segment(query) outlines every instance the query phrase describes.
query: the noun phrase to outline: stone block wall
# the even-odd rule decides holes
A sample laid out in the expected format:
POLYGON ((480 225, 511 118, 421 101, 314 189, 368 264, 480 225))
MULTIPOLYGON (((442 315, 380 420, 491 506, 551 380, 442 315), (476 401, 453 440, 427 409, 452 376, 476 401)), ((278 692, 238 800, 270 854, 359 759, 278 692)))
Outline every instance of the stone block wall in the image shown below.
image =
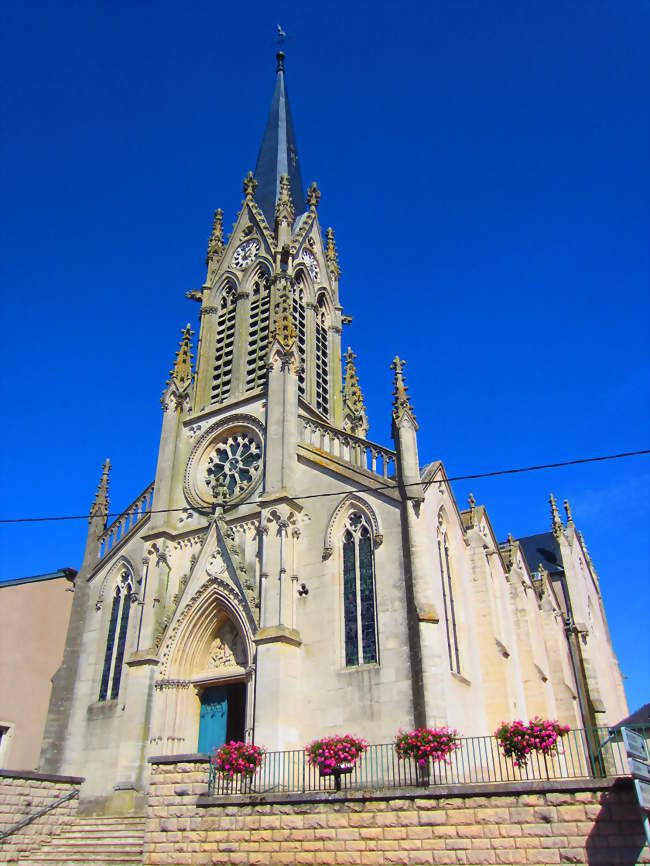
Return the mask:
MULTIPOLYGON (((74 791, 79 792, 83 777, 53 776, 27 771, 23 772, 2 770, 0 774, 0 837, 25 819, 34 815, 74 791)), ((53 808, 30 823, 0 840, 0 863, 11 863, 18 862, 22 854, 33 849, 54 835, 58 834, 64 826, 72 821, 77 811, 78 799, 74 797, 53 808)))
POLYGON ((601 864, 605 866, 628 866, 650 862, 640 814, 630 779, 497 784, 416 790, 407 789, 331 794, 273 795, 249 797, 207 797, 207 763, 181 756, 174 762, 154 759, 148 804, 143 863, 147 866, 181 866, 185 864, 212 864, 222 866, 374 866, 434 864, 508 864, 514 866, 553 864, 601 864))

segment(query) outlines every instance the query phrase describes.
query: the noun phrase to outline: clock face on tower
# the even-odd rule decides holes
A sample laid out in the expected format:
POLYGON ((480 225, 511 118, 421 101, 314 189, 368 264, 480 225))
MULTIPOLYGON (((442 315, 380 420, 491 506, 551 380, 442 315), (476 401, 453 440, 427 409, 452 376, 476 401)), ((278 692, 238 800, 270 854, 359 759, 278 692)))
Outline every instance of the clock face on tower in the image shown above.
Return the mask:
POLYGON ((244 242, 236 249, 232 260, 235 267, 242 270, 248 267, 252 262, 260 250, 260 242, 255 239, 249 239, 244 242))
POLYGON ((319 280, 319 268, 315 257, 311 251, 306 248, 303 248, 302 253, 302 259, 305 263, 314 281, 319 280))

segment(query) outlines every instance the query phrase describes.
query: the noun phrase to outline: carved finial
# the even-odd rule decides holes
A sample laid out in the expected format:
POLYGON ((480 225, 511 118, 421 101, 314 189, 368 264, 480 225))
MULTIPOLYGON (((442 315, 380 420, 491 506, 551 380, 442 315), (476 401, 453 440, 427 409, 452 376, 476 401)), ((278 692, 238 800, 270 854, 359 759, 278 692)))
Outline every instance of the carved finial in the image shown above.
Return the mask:
POLYGON ((564 529, 554 495, 551 493, 549 498, 549 502, 551 507, 552 529, 554 535, 559 538, 564 529))
POLYGON ((355 435, 366 437, 369 427, 362 392, 359 384, 354 360, 356 356, 349 346, 345 356, 345 380, 343 394, 344 428, 355 435))
POLYGON ((410 416, 417 429, 417 425, 415 422, 415 415, 409 398, 407 394, 408 388, 405 383, 403 371, 406 363, 396 355, 390 367, 395 371, 393 386, 393 417, 397 423, 406 413, 410 416))
POLYGON ((565 499, 563 504, 566 513, 567 519, 568 524, 573 524, 573 519, 571 510, 570 505, 568 499, 565 499))
POLYGON ((208 265, 213 261, 220 259, 224 249, 223 230, 223 210, 217 209, 214 214, 214 218, 212 232, 208 243, 206 259, 206 265, 208 265))
POLYGON ((193 332, 189 323, 182 331, 182 336, 176 356, 173 368, 170 372, 171 380, 175 382, 181 389, 192 379, 192 368, 191 339, 193 332))
POLYGON ((340 268, 338 260, 338 256, 334 236, 334 231, 330 226, 326 232, 326 256, 328 269, 334 280, 338 279, 340 276, 340 268))
POLYGON ((288 175, 281 175, 278 196, 275 209, 275 219, 277 224, 285 222, 291 227, 295 218, 295 211, 291 197, 290 181, 288 175))
POLYGON ((288 280, 285 276, 280 276, 277 294, 277 299, 274 310, 274 315, 273 324, 271 330, 271 341, 277 340, 285 349, 290 349, 296 338, 296 329, 293 321, 292 310, 292 295, 288 280))
POLYGON ((586 559, 589 565, 593 568, 593 564, 582 532, 578 530, 577 534, 584 553, 586 559))
POLYGON ((244 181, 243 186, 243 190, 247 200, 253 199, 258 183, 254 176, 252 171, 249 172, 244 181))
POLYGON ((514 539, 511 533, 509 532, 507 538, 508 544, 511 548, 514 544, 514 539))
POLYGON ((103 467, 102 473, 94 499, 89 512, 89 523, 96 517, 101 517, 103 521, 102 526, 106 526, 109 509, 109 498, 108 494, 109 488, 109 475, 111 467, 110 459, 106 458, 103 467))
POLYGON ((321 196, 321 194, 317 186, 316 182, 313 182, 309 188, 307 194, 307 203, 311 210, 315 211, 318 207, 321 196))
POLYGON ((469 521, 470 527, 474 526, 475 519, 476 501, 474 496, 471 491, 468 498, 469 510, 470 514, 469 521))

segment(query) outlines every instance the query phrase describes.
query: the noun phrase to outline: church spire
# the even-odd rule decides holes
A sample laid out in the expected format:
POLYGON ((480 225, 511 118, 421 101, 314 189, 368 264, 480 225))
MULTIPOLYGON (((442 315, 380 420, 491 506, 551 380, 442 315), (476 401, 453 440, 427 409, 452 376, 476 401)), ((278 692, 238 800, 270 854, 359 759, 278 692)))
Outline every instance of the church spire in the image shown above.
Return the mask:
POLYGON ((290 195, 296 217, 305 212, 305 198, 297 150, 295 134, 291 115, 285 81, 284 63, 285 55, 282 50, 276 54, 277 64, 276 82, 266 127, 259 153, 254 174, 258 184, 255 199, 270 226, 274 225, 275 209, 280 192, 281 178, 286 175, 289 180, 290 195))

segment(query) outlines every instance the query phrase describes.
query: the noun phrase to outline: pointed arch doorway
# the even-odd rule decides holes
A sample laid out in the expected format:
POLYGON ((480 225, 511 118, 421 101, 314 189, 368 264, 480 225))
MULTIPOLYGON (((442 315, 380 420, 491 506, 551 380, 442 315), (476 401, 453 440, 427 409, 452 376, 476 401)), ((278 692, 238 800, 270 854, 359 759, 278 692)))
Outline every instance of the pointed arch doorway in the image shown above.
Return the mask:
POLYGON ((178 754, 198 751, 208 753, 228 740, 248 741, 253 734, 255 669, 250 625, 237 604, 212 581, 208 581, 192 598, 182 613, 177 628, 171 631, 162 652, 161 677, 155 684, 156 698, 150 741, 159 744, 162 754, 178 754))
POLYGON ((204 669, 193 680, 200 702, 198 741, 198 752, 208 753, 228 741, 234 740, 241 741, 245 740, 247 694, 246 671, 246 654, 241 634, 232 621, 225 616, 219 618, 218 625, 202 662, 204 669))

